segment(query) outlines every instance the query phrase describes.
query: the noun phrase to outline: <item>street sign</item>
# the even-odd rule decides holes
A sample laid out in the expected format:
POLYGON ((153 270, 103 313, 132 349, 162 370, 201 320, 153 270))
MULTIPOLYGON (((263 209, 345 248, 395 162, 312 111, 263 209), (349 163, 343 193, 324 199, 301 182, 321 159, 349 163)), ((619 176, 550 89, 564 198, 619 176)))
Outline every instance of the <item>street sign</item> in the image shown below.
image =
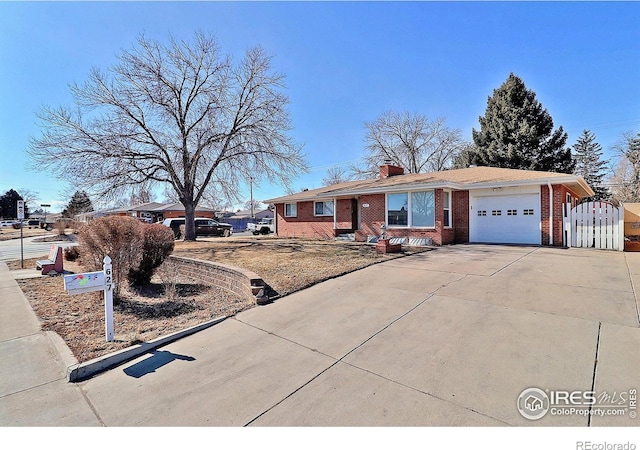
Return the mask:
POLYGON ((24 200, 18 200, 17 203, 17 218, 20 220, 24 220, 25 216, 24 200))

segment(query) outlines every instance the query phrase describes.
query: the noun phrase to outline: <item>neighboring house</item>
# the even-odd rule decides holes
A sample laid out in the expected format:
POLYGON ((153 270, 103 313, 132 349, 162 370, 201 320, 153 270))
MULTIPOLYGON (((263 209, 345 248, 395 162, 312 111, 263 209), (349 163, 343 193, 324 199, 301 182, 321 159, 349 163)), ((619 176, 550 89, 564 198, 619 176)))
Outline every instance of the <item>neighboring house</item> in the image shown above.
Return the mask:
POLYGON ((508 243, 562 246, 565 241, 563 229, 563 204, 567 202, 574 206, 583 198, 593 196, 593 191, 581 176, 567 174, 486 167, 479 167, 418 174, 403 174, 402 168, 386 164, 381 166, 379 179, 352 181, 268 200, 276 206, 276 233, 282 237, 310 237, 331 239, 344 234, 351 234, 358 241, 375 241, 381 234, 383 224, 386 229, 387 236, 408 244, 421 245, 430 244, 439 245, 457 243, 508 243))
POLYGON ((228 215, 224 214, 224 221, 232 225, 234 232, 238 232, 245 231, 248 223, 256 223, 265 218, 273 218, 274 215, 272 210, 266 209, 254 213, 254 218, 252 219, 250 210, 240 210, 235 213, 228 215))
MULTIPOLYGON (((110 215, 127 216, 134 217, 146 222, 153 223, 161 221, 167 218, 185 217, 185 211, 184 206, 180 203, 170 203, 166 204, 154 202, 148 202, 140 205, 94 211, 82 214, 78 216, 78 221, 87 222, 94 219, 110 215)), ((215 214, 213 209, 204 207, 196 207, 195 217, 211 218, 215 218, 215 214)))

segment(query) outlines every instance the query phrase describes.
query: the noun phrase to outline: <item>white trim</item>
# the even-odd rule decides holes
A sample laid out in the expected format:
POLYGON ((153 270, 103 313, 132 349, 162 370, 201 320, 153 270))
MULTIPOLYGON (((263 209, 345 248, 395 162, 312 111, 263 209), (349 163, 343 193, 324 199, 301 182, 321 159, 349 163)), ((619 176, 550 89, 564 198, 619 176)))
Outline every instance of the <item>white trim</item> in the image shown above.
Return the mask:
POLYGON ((337 228, 337 200, 335 197, 333 200, 333 229, 336 230, 337 228))
POLYGON ((445 229, 449 229, 453 228, 453 223, 452 225, 453 217, 452 212, 453 206, 452 207, 453 200, 452 202, 453 194, 451 190, 449 190, 443 189, 443 228, 445 229), (449 199, 449 204, 447 209, 448 213, 449 225, 447 226, 444 225, 444 216, 445 212, 444 197, 444 193, 448 193, 449 199))

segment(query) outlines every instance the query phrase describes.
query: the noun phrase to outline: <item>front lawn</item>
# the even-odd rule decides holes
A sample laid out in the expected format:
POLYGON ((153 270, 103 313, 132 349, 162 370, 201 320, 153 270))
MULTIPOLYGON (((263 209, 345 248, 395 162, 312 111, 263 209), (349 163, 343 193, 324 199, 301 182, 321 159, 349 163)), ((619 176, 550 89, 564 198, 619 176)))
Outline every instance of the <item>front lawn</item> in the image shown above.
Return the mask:
POLYGON ((181 241, 176 243, 174 255, 228 264, 250 270, 261 276, 266 283, 281 297, 325 280, 387 260, 427 250, 423 248, 405 248, 405 254, 377 254, 373 246, 362 243, 338 241, 325 241, 309 239, 279 238, 266 236, 257 237, 217 239, 215 238, 204 241, 188 242, 181 241))

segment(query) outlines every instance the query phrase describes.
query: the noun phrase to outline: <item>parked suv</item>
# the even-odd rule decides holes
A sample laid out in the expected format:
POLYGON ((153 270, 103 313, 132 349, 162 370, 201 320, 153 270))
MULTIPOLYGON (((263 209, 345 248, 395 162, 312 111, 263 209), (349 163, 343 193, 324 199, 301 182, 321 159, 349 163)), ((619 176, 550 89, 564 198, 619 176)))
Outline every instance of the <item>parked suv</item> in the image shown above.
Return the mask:
POLYGON ((19 228, 19 222, 14 220, 2 220, 4 221, 0 221, 0 228, 19 228))
MULTIPOLYGON (((195 218, 196 236, 220 236, 229 237, 233 232, 232 225, 225 223, 221 223, 209 218, 195 218)), ((164 220, 162 224, 172 229, 177 240, 182 237, 180 227, 185 224, 185 218, 170 218, 164 220)))

